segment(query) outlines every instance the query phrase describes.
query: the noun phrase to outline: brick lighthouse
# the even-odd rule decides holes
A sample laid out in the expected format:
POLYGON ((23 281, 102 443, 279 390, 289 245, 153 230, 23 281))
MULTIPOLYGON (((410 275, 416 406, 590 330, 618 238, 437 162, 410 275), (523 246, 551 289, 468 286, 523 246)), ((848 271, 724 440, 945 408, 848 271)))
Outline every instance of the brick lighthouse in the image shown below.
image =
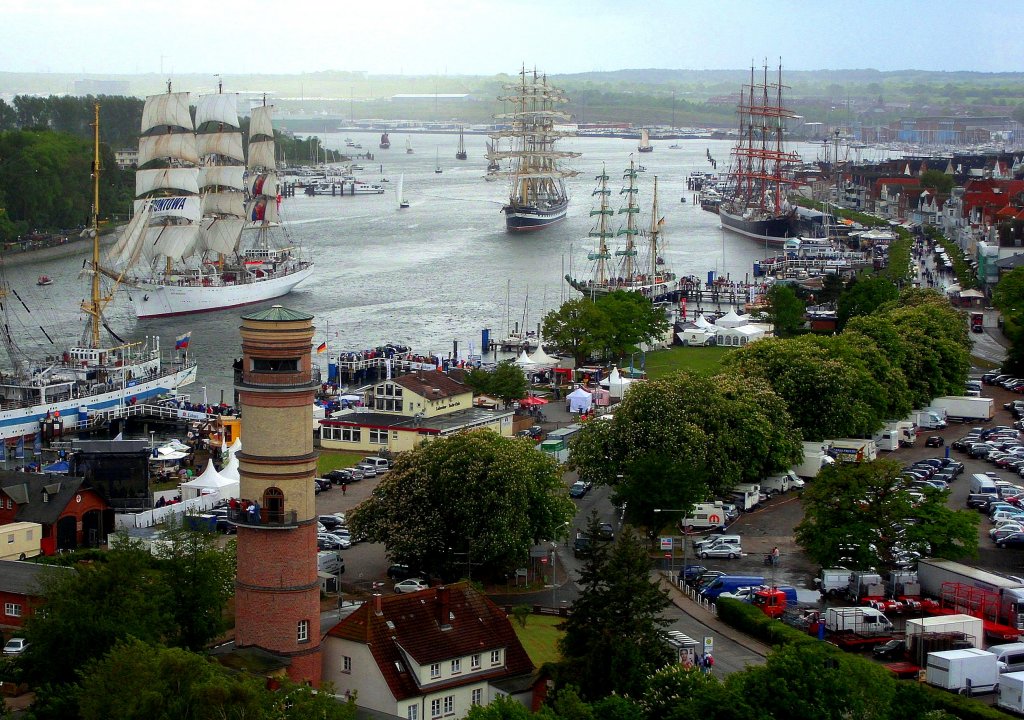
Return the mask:
POLYGON ((311 346, 314 330, 311 315, 276 306, 242 316, 242 367, 235 369, 235 382, 242 418, 242 449, 239 453, 240 497, 253 505, 231 513, 237 527, 236 648, 259 648, 291 661, 287 672, 293 680, 319 686, 321 676, 320 615, 314 482, 317 460, 312 437, 312 408, 319 377, 318 369, 312 367, 311 346))

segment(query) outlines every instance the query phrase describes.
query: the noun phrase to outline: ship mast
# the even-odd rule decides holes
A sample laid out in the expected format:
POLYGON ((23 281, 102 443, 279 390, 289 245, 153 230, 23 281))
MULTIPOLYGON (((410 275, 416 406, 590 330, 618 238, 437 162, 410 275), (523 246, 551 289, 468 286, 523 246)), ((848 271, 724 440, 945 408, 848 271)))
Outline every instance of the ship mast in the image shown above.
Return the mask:
POLYGON ((594 177, 600 181, 600 186, 592 192, 592 195, 601 195, 599 209, 590 211, 590 216, 599 215, 599 220, 596 228, 589 233, 590 237, 598 237, 598 251, 592 254, 589 259, 596 261, 594 283, 599 286, 607 284, 607 262, 610 258, 607 243, 607 238, 612 237, 607 228, 607 217, 615 212, 608 207, 608 199, 610 192, 607 188, 607 182, 609 178, 603 165, 601 175, 594 177))
POLYGON ((626 235, 627 241, 625 250, 616 251, 616 255, 623 256, 622 274, 627 282, 632 282, 634 273, 634 259, 636 252, 634 239, 637 234, 636 219, 639 213, 639 208, 636 203, 637 190, 636 185, 637 174, 633 156, 631 153, 629 169, 624 172, 623 179, 628 179, 629 185, 620 190, 620 195, 627 194, 627 206, 619 209, 619 214, 625 213, 627 217, 626 227, 618 230, 617 235, 626 235))
POLYGON ((100 245, 99 232, 99 195, 101 166, 99 132, 99 103, 94 103, 94 120, 92 124, 94 131, 94 157, 92 166, 93 194, 91 225, 91 232, 93 244, 90 268, 90 300, 82 302, 81 308, 90 317, 89 328, 91 347, 97 349, 100 345, 99 334, 103 310, 112 299, 112 295, 102 295, 101 289, 100 245))
POLYGON ((660 229, 663 221, 659 218, 658 206, 657 183, 657 176, 654 177, 653 198, 651 220, 651 227, 649 233, 649 240, 650 262, 649 273, 650 277, 649 282, 654 283, 658 273, 659 243, 660 229))

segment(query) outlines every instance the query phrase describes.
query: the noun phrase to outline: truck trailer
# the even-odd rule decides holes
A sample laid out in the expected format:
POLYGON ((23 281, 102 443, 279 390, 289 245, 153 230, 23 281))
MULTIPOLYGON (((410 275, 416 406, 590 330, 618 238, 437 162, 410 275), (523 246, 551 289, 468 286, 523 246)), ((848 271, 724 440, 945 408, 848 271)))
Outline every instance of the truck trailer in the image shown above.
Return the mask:
POLYGON ((867 462, 874 461, 877 457, 877 446, 874 440, 868 439, 838 439, 829 441, 829 454, 840 462, 867 462))
POLYGON ((922 592, 937 599, 943 610, 970 615, 982 619, 985 636, 996 641, 1007 642, 1016 640, 1024 629, 1024 583, 983 570, 951 561, 927 558, 918 560, 918 577, 922 592))
POLYGON ((931 407, 945 409, 947 420, 960 422, 973 421, 987 422, 993 419, 995 411, 994 402, 991 397, 949 396, 935 398, 932 402, 931 407))

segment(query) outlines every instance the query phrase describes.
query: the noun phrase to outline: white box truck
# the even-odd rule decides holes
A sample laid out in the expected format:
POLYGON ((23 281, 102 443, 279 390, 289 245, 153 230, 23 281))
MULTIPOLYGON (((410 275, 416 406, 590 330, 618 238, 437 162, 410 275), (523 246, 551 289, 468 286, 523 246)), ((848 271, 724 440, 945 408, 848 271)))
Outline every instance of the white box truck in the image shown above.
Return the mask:
POLYGON ((1019 714, 1024 714, 1024 672, 1013 672, 1000 675, 997 702, 997 706, 1019 714))
POLYGON ((720 501, 710 502, 697 503, 689 516, 681 520, 679 524, 686 532, 697 530, 704 530, 722 527, 728 523, 723 503, 720 501))
POLYGON ((899 430, 890 428, 881 430, 872 437, 879 450, 892 452, 899 449, 901 434, 899 430))
POLYGON ((874 461, 877 457, 877 445, 872 439, 864 439, 849 438, 845 439, 838 439, 829 441, 829 454, 840 462, 865 462, 874 461))
POLYGON ((881 611, 868 607, 841 607, 837 608, 827 608, 825 616, 825 626, 828 631, 834 633, 848 632, 863 636, 876 635, 887 635, 892 633, 893 625, 881 611))
POLYGON ((998 663, 995 654, 975 648, 944 651, 930 653, 927 657, 926 679, 928 684, 948 690, 969 695, 977 693, 994 691, 999 683, 998 663))
POLYGON ((814 443, 804 442, 804 458, 801 463, 793 466, 792 470, 797 476, 808 479, 816 477, 822 468, 834 463, 834 459, 827 454, 827 446, 820 442, 814 443))
POLYGON ((931 403, 932 408, 946 410, 946 420, 959 422, 974 421, 990 421, 994 416, 995 410, 993 398, 987 397, 951 396, 937 397, 931 403))
POLYGON ((910 415, 910 420, 914 422, 919 429, 942 429, 946 427, 946 422, 940 413, 928 408, 921 410, 915 411, 910 415))
POLYGON ((947 634, 955 634, 970 642, 973 647, 981 649, 984 638, 983 620, 966 614, 949 615, 907 619, 905 629, 909 647, 912 643, 912 639, 930 635, 947 634))
POLYGON ((786 493, 790 487, 790 476, 786 474, 767 476, 761 482, 761 487, 767 494, 778 493, 786 493))
POLYGON ((754 509, 758 504, 760 500, 760 485, 755 483, 746 483, 735 486, 733 490, 732 497, 738 508, 743 511, 749 511, 754 509))

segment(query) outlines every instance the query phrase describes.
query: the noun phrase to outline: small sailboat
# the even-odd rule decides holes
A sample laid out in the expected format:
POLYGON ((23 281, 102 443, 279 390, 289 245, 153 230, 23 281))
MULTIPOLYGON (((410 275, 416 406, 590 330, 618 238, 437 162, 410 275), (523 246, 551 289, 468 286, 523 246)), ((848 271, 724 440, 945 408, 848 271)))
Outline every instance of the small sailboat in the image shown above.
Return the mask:
POLYGON ((45 275, 40 275, 37 280, 37 286, 48 286, 53 284, 53 280, 49 276, 45 275))
POLYGON ((435 147, 435 171, 434 169, 435 174, 439 174, 443 172, 439 162, 439 151, 437 147, 435 147))
POLYGON ((644 153, 653 152, 653 147, 650 143, 649 131, 646 129, 642 129, 640 143, 638 147, 638 152, 644 153))
POLYGON ((408 154, 412 154, 415 152, 414 151, 411 144, 411 140, 407 135, 406 142, 406 153, 408 154))
POLYGON ((468 156, 465 148, 464 139, 464 131, 462 126, 460 126, 459 135, 459 142, 458 149, 455 156, 457 160, 466 160, 468 156))
POLYGON ((379 149, 390 149, 390 142, 388 133, 384 132, 381 136, 379 144, 379 149))
POLYGON ((408 201, 404 197, 404 174, 401 174, 396 189, 396 196, 399 209, 405 209, 410 206, 408 201))

